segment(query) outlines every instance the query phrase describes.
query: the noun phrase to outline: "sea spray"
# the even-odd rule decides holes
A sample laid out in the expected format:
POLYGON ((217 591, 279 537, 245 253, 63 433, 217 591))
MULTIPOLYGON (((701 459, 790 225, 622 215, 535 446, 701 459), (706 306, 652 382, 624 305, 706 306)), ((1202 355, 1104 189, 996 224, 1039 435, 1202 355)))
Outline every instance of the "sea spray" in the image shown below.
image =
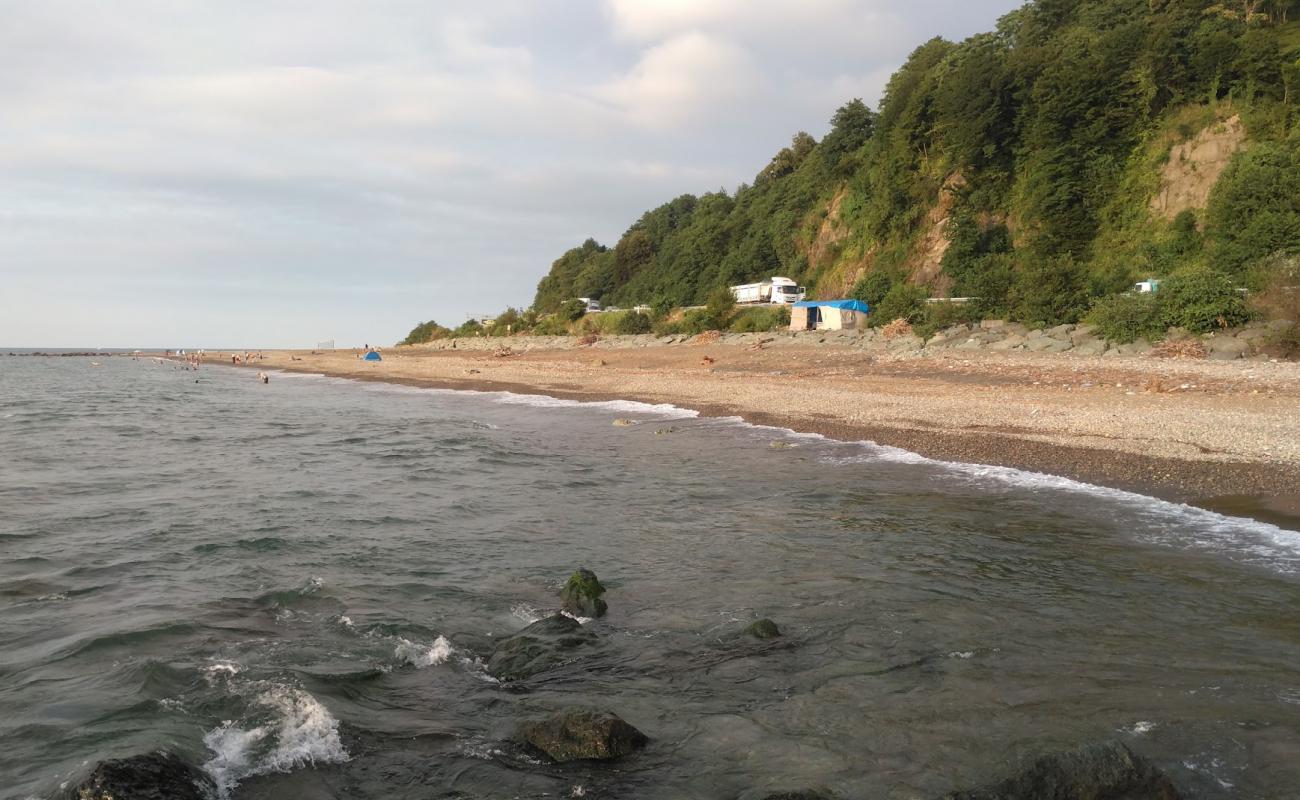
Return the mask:
POLYGON ((338 722, 322 704, 306 691, 299 688, 264 682, 255 682, 259 689, 240 721, 228 720, 204 735, 204 744, 215 754, 203 767, 213 778, 223 799, 243 780, 254 775, 290 771, 308 766, 347 762, 350 758, 340 740, 338 722))

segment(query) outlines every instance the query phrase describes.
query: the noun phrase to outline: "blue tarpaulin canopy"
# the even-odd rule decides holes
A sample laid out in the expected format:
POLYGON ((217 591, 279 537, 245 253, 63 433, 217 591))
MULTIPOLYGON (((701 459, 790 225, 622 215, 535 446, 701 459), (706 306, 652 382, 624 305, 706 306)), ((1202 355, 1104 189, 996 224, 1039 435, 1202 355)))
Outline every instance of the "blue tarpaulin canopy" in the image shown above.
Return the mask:
POLYGON ((376 351, 373 350, 366 353, 363 360, 372 361, 381 361, 382 359, 381 355, 376 351))
POLYGON ((794 307, 812 308, 815 307, 831 307, 843 310, 850 310, 864 313, 869 313, 869 306, 865 303, 858 300, 848 299, 844 300, 802 301, 795 303, 794 307))

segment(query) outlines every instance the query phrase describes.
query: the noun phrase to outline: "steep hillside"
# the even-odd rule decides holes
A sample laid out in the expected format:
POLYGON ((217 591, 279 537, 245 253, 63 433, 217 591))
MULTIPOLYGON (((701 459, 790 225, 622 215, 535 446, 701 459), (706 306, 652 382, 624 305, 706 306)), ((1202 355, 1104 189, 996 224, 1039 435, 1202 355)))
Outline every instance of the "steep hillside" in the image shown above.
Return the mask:
POLYGON ((889 297, 902 309, 925 295, 978 297, 979 311, 1041 324, 1076 320, 1095 298, 1123 290, 1135 279, 1198 266, 1224 272, 1237 282, 1263 281, 1258 264, 1273 253, 1300 251, 1300 140, 1296 104, 1300 81, 1300 34, 1290 15, 1300 16, 1296 0, 1037 0, 999 20, 996 30, 955 44, 937 38, 921 45, 890 81, 877 111, 854 99, 839 110, 821 142, 801 132, 748 184, 731 193, 689 194, 643 214, 611 249, 590 240, 559 258, 538 287, 534 308, 550 312, 569 296, 595 296, 611 304, 701 303, 715 287, 780 274, 799 279, 818 296, 854 295, 877 304, 889 297))

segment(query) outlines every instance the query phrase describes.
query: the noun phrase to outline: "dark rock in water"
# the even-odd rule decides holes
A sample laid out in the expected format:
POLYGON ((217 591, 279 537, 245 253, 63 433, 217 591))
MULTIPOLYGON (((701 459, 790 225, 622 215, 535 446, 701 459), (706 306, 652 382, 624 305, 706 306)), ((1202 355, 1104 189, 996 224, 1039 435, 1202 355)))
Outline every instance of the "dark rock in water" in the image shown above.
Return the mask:
POLYGON ((205 800, 216 795, 216 787, 208 775, 170 752, 159 752, 100 762, 86 779, 64 796, 73 800, 205 800))
POLYGON ((606 760, 621 757, 644 747, 648 739, 642 732, 612 713, 573 708, 562 711, 543 720, 521 723, 520 736, 529 744, 557 762, 580 760, 606 760))
POLYGON ((562 615, 556 615, 531 624, 520 632, 504 639, 499 642, 488 660, 487 669, 490 674, 502 680, 519 680, 550 669, 573 659, 575 655, 574 651, 594 643, 597 637, 572 618, 562 615))
POLYGON ((593 618, 603 616, 607 610, 607 604, 601 597, 606 591, 599 581, 595 573, 585 568, 580 568, 570 578, 560 594, 564 610, 577 616, 593 618))
POLYGON ((979 789, 946 794, 942 800, 1179 800, 1180 795, 1168 778, 1146 759, 1134 753, 1120 741, 1109 741, 1042 757, 1020 773, 998 783, 979 789))
POLYGON ((776 623, 769 619, 764 618, 756 621, 745 628, 745 633, 760 639, 770 639, 779 637, 782 635, 776 623))

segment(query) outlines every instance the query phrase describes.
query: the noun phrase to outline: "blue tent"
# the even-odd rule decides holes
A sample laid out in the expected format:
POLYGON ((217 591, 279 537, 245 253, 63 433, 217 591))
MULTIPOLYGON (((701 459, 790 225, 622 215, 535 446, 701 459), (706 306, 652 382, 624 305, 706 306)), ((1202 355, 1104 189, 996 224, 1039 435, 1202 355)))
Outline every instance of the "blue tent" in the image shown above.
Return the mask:
POLYGON ((869 306, 863 301, 849 299, 847 300, 805 301, 801 301, 794 304, 794 307, 810 308, 819 307, 831 307, 843 310, 850 310, 859 312, 864 314, 869 313, 869 306))
POLYGON ((367 352, 363 358, 368 361, 380 361, 383 359, 378 351, 371 351, 367 352))

